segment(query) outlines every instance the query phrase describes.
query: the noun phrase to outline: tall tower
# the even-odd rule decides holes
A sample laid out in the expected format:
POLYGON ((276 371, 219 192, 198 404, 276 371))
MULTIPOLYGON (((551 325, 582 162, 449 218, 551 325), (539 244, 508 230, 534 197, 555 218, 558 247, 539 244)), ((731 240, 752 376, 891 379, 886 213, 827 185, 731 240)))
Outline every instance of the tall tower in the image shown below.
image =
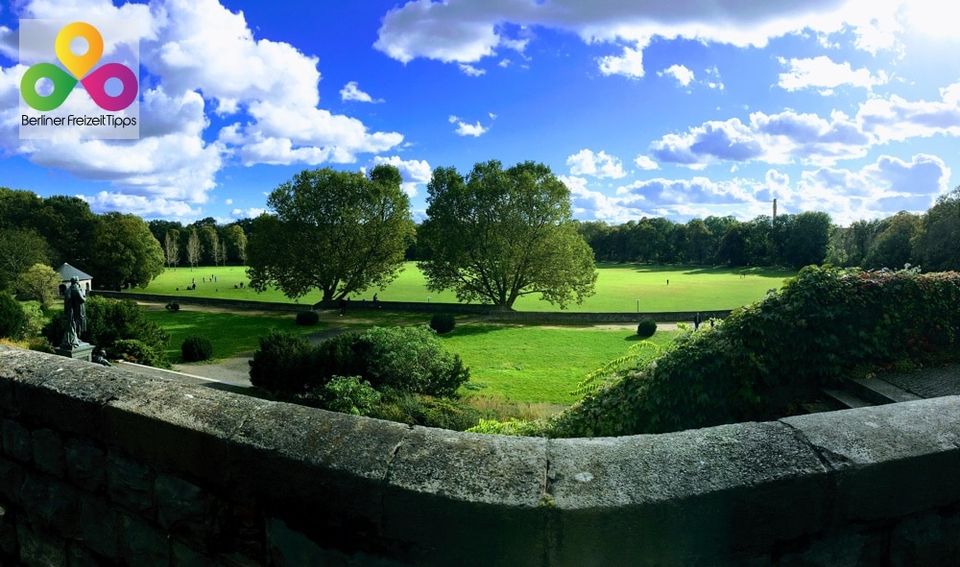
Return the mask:
POLYGON ((772 217, 773 221, 775 221, 777 216, 777 200, 775 197, 773 200, 772 213, 772 217))

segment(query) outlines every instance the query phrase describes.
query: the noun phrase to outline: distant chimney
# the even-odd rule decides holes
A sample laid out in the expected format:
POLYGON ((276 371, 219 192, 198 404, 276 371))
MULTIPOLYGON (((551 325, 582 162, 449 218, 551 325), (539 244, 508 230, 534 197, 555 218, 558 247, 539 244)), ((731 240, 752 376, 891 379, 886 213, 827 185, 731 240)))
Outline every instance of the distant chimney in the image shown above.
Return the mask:
POLYGON ((777 200, 775 197, 773 200, 773 213, 772 218, 775 222, 775 220, 777 216, 777 200))

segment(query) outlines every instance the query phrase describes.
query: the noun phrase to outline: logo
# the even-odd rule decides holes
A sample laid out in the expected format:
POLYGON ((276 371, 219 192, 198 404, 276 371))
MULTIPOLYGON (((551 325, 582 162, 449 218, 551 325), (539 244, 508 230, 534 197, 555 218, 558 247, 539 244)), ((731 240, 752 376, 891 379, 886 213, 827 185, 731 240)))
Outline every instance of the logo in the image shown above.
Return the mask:
POLYGON ((97 106, 105 110, 113 112, 125 109, 136 100, 138 92, 138 81, 135 73, 125 65, 118 63, 107 63, 95 69, 103 54, 104 44, 101 34, 93 25, 83 22, 73 22, 61 28, 56 37, 55 44, 56 57, 69 73, 52 63, 44 62, 33 65, 24 74, 19 88, 24 101, 35 110, 51 111, 61 107, 79 81, 97 106), (37 92, 37 83, 42 79, 47 79, 54 85, 48 95, 42 95, 37 92), (107 92, 107 84, 110 79, 117 79, 120 83, 120 92, 114 96, 107 92), (86 42, 86 51, 81 54, 75 54, 72 47, 78 37, 86 42))

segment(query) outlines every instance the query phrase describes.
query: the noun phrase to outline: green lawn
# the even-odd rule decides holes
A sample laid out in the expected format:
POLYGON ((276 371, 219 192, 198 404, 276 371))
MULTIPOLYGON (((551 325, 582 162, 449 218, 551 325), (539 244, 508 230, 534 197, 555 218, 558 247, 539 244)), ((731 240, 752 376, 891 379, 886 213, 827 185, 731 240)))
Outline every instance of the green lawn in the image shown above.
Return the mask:
MULTIPOLYGON (((611 264, 598 265, 597 293, 580 305, 570 305, 570 311, 619 312, 643 311, 650 312, 728 309, 744 305, 761 298, 767 290, 781 287, 784 279, 793 275, 792 271, 754 268, 748 269, 710 268, 611 264)), ((168 269, 146 288, 135 290, 161 294, 225 298, 280 302, 291 301, 275 289, 260 294, 246 287, 248 280, 243 267, 205 267, 193 269, 185 268, 168 269), (197 290, 185 291, 194 279, 197 285, 197 290), (217 276, 217 282, 210 281, 211 274, 217 276), (244 289, 239 288, 239 282, 244 282, 244 289)), ((422 274, 413 262, 408 262, 396 280, 385 290, 377 293, 380 300, 456 302, 455 294, 448 291, 437 293, 427 291, 422 274)), ((531 296, 521 298, 514 307, 519 310, 540 311, 557 311, 555 306, 531 296)), ((314 292, 300 299, 300 303, 311 304, 319 300, 319 294, 314 292)), ((374 289, 354 297, 371 299, 374 289)))
MULTIPOLYGON (((468 396, 501 397, 514 402, 543 402, 568 406, 579 398, 574 393, 578 383, 589 373, 605 363, 626 353, 630 346, 635 344, 635 333, 630 329, 579 327, 568 328, 503 326, 477 324, 459 326, 454 332, 442 338, 448 349, 459 354, 471 371, 470 384, 461 391, 468 396)), ((660 331, 649 340, 661 345, 671 343, 676 333, 660 331)))
POLYGON ((171 363, 181 363, 180 347, 184 339, 192 335, 207 337, 213 344, 214 359, 227 358, 254 351, 258 346, 258 338, 267 334, 271 327, 304 336, 324 331, 326 325, 322 323, 314 326, 299 326, 295 324, 294 314, 278 315, 255 315, 221 312, 216 313, 193 311, 188 308, 182 308, 177 313, 164 310, 145 310, 146 317, 155 322, 170 334, 170 339, 165 354, 171 363))

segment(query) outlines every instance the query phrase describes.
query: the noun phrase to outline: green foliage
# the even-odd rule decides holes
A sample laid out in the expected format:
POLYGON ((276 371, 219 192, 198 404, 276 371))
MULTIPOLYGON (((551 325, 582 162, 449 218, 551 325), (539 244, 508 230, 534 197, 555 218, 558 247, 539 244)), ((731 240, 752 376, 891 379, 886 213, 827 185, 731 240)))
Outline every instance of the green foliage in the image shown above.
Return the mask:
POLYGON ((156 367, 165 368, 170 366, 157 350, 144 342, 136 339, 121 339, 114 342, 112 346, 108 349, 108 353, 114 357, 130 362, 156 367))
POLYGON ((165 258, 160 244, 150 231, 148 226, 141 218, 131 214, 107 213, 100 217, 93 231, 93 242, 89 245, 97 252, 91 259, 90 271, 98 285, 119 290, 123 286, 145 286, 163 271, 165 258))
POLYGON ((476 425, 466 430, 469 432, 487 434, 493 434, 513 436, 542 436, 546 433, 544 421, 528 421, 512 418, 503 421, 480 419, 476 425))
POLYGON ((32 266, 38 264, 46 264, 49 257, 49 248, 45 239, 34 231, 29 229, 12 228, 8 229, 0 229, 0 290, 15 291, 21 275, 32 266))
POLYGON ((921 220, 917 215, 901 212, 894 216, 883 220, 878 227, 878 232, 872 242, 863 263, 863 267, 870 268, 883 268, 898 269, 902 268, 907 264, 916 264, 913 254, 912 243, 920 230, 921 220))
POLYGON ((18 340, 24 336, 24 330, 28 322, 27 317, 20 303, 7 293, 0 291, 0 338, 7 338, 18 340))
POLYGON ((28 339, 41 335, 42 331, 48 320, 48 316, 43 310, 38 301, 19 302, 25 316, 25 323, 22 330, 23 336, 28 339))
POLYGON ((49 265, 38 263, 33 265, 19 276, 16 287, 17 291, 26 298, 38 300, 44 308, 48 308, 52 302, 58 286, 61 282, 60 277, 49 265))
MULTIPOLYGON (((169 339, 168 334, 155 323, 146 317, 141 309, 134 301, 108 299, 97 296, 88 296, 85 304, 87 319, 87 334, 81 338, 110 352, 117 340, 134 339, 142 342, 158 353, 163 352, 169 339)), ((43 335, 55 345, 60 343, 66 328, 65 313, 53 318, 43 329, 43 335)))
POLYGON ((362 333, 346 333, 325 342, 319 346, 315 363, 322 373, 330 375, 360 375, 378 389, 390 388, 403 391, 439 396, 454 396, 458 387, 469 379, 469 372, 463 365, 459 356, 448 352, 433 332, 424 326, 406 327, 374 327, 362 333))
POLYGON ((645 317, 640 319, 637 326, 637 336, 640 338, 645 339, 654 335, 657 329, 657 323, 651 317, 645 317))
POLYGON ((437 168, 428 187, 428 217, 418 230, 418 245, 425 248, 428 259, 419 264, 425 274, 430 291, 453 289, 460 301, 480 300, 508 308, 521 296, 538 293, 544 300, 562 307, 571 302, 580 303, 594 292, 596 277, 593 254, 571 219, 570 192, 545 165, 525 162, 504 170, 496 160, 476 164, 469 176, 463 177, 453 168, 437 168))
POLYGON ((587 394, 594 393, 614 379, 622 376, 621 371, 627 366, 641 367, 662 354, 667 350, 662 346, 649 340, 644 340, 631 346, 624 355, 609 361, 586 375, 582 381, 578 384, 575 393, 581 397, 587 394))
POLYGON ((259 339, 259 348, 249 362, 251 383, 258 388, 280 393, 302 393, 305 389, 306 384, 313 382, 313 350, 306 340, 286 332, 272 330, 269 334, 259 339))
POLYGON ((920 229, 913 242, 914 256, 926 270, 934 271, 945 270, 960 270, 960 221, 960 186, 946 195, 941 196, 933 207, 924 215, 920 229))
POLYGON ((914 271, 867 272, 806 267, 778 293, 736 312, 714 329, 682 335, 670 350, 650 364, 642 364, 601 388, 549 423, 550 436, 600 436, 663 432, 747 420, 764 420, 782 416, 793 403, 811 398, 819 387, 833 383, 858 368, 890 366, 907 360, 922 361, 932 357, 957 356, 960 333, 960 273, 918 274, 914 271))
POLYGON ((250 281, 255 290, 274 285, 290 297, 297 298, 314 289, 321 290, 323 301, 333 301, 372 287, 383 288, 394 278, 403 261, 405 249, 412 239, 414 227, 409 208, 409 198, 402 192, 399 172, 391 166, 381 165, 374 168, 368 178, 361 173, 337 171, 330 168, 301 171, 292 180, 277 187, 269 196, 268 203, 277 215, 262 215, 256 219, 247 247, 250 281))
POLYGON ((445 334, 454 330, 456 323, 455 317, 451 314, 443 313, 439 313, 433 315, 428 326, 438 334, 445 334))
POLYGON ((319 314, 315 311, 299 311, 296 315, 296 324, 303 326, 310 326, 318 324, 319 320, 319 314))
POLYGON ((356 376, 346 377, 334 376, 330 381, 323 385, 315 395, 319 400, 322 407, 331 411, 356 415, 370 415, 381 400, 381 394, 366 381, 356 376))
POLYGON ((458 400, 414 394, 406 392, 389 391, 371 415, 379 418, 408 424, 462 431, 474 426, 484 417, 482 413, 458 400))
POLYGON ((184 361, 189 362, 196 362, 210 359, 213 355, 213 346, 210 340, 205 337, 199 336, 189 336, 182 342, 181 349, 181 356, 184 361))
POLYGON ((55 352, 53 345, 45 338, 41 336, 34 336, 36 337, 29 338, 27 342, 27 348, 30 350, 50 354, 54 354, 55 352))

